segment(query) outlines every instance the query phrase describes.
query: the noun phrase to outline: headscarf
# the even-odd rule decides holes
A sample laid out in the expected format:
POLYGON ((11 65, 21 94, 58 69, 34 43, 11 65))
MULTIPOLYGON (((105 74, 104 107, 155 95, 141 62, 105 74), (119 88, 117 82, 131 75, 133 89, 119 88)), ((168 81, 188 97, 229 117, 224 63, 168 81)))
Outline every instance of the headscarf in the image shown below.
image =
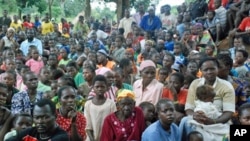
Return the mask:
POLYGON ((123 89, 119 91, 118 90, 117 101, 118 102, 123 98, 130 98, 134 100, 135 99, 135 95, 133 91, 125 89, 123 89))
POLYGON ((126 51, 127 52, 131 53, 134 57, 134 50, 131 48, 127 48, 126 51))
POLYGON ((60 49, 64 49, 68 55, 70 52, 70 51, 69 47, 65 46, 61 46, 60 49))
POLYGON ((156 68, 156 66, 154 62, 150 60, 145 60, 141 62, 139 69, 141 71, 147 67, 152 67, 156 68))

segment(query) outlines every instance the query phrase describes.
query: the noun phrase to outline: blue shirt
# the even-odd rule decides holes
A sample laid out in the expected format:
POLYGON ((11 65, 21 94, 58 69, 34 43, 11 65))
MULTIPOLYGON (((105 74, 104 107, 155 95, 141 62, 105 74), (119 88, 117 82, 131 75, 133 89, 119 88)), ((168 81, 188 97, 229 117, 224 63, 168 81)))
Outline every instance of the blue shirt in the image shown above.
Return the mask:
POLYGON ((149 128, 148 126, 144 132, 143 131, 142 137, 142 141, 180 141, 180 137, 181 137, 179 130, 179 129, 176 124, 172 123, 170 126, 170 132, 164 130, 159 120, 157 121, 149 126, 149 128))
POLYGON ((140 26, 143 30, 147 31, 151 31, 158 30, 162 27, 162 23, 160 19, 158 18, 160 17, 155 16, 154 15, 153 20, 151 24, 149 24, 149 17, 151 16, 147 15, 143 17, 141 21, 140 26))
POLYGON ((33 41, 29 42, 28 41, 28 40, 23 41, 21 44, 20 49, 26 57, 28 54, 30 44, 31 45, 32 45, 36 46, 38 50, 40 55, 44 54, 43 53, 43 49, 41 40, 40 40, 36 38, 34 38, 33 41))
POLYGON ((35 21, 34 24, 35 27, 37 28, 41 26, 41 22, 39 21, 35 21))
POLYGON ((174 46, 174 42, 172 41, 167 42, 169 41, 167 41, 164 43, 165 49, 166 50, 170 52, 173 52, 174 46))

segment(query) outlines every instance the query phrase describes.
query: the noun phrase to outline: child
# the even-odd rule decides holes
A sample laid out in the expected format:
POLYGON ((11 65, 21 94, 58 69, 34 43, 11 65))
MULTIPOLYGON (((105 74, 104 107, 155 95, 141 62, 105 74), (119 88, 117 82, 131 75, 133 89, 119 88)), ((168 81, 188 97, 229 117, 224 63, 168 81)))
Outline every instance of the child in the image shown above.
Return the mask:
POLYGON ((84 115, 85 115, 87 122, 86 130, 87 134, 87 141, 91 140, 100 140, 101 129, 103 124, 104 118, 111 113, 112 113, 116 111, 116 106, 114 102, 110 99, 105 98, 105 96, 104 95, 107 90, 108 86, 107 85, 107 81, 105 77, 101 75, 98 75, 94 78, 93 83, 93 87, 94 91, 96 94, 93 99, 86 102, 85 105, 84 115))
POLYGON ((31 58, 24 64, 28 66, 29 66, 31 71, 35 73, 37 75, 39 75, 40 70, 44 67, 44 62, 43 62, 41 57, 39 57, 39 52, 37 48, 33 48, 32 50, 31 48, 31 58))
POLYGON ((52 99, 53 98, 52 91, 44 91, 43 95, 43 99, 52 99))
POLYGON ((197 77, 198 71, 199 73, 199 68, 197 62, 193 60, 192 60, 188 62, 187 67, 186 74, 189 75, 194 75, 192 76, 197 77))
POLYGON ((68 57, 69 52, 70 54, 69 48, 67 46, 63 46, 60 48, 60 52, 61 60, 60 60, 58 65, 67 65, 69 61, 70 63, 71 59, 69 58, 68 57))
POLYGON ((66 70, 68 75, 73 78, 75 83, 77 87, 84 82, 85 82, 85 81, 82 74, 78 72, 78 67, 75 61, 70 61, 66 66, 66 70))
POLYGON ((158 78, 159 76, 158 81, 165 85, 167 85, 167 81, 166 80, 168 77, 169 73, 167 69, 165 68, 160 68, 158 72, 159 74, 158 78))
POLYGON ((221 116, 222 114, 214 104, 213 105, 214 98, 216 94, 213 88, 213 87, 210 86, 205 84, 198 87, 197 87, 196 91, 196 95, 197 99, 195 102, 196 108, 195 106, 194 112, 197 112, 204 113, 206 117, 214 121, 214 124, 212 124, 206 125, 198 122, 192 118, 190 119, 189 123, 192 125, 194 125, 194 130, 199 131, 204 137, 207 141, 214 140, 222 140, 223 136, 229 132, 229 127, 230 127, 229 123, 223 123, 225 124, 220 123, 216 123, 215 120, 221 116))
POLYGON ((32 118, 29 114, 23 113, 15 115, 13 119, 12 126, 13 126, 12 131, 8 132, 4 137, 4 141, 12 137, 17 135, 20 131, 30 127, 32 127, 32 118))
POLYGON ((15 85, 16 79, 16 75, 14 71, 5 71, 7 72, 3 73, 2 78, 3 76, 3 83, 6 84, 8 92, 7 101, 6 99, 6 104, 7 108, 9 108, 10 110, 11 106, 11 100, 14 94, 20 91, 14 87, 15 85))
POLYGON ((175 42, 174 45, 173 54, 175 57, 175 61, 171 68, 178 72, 182 71, 181 70, 181 68, 184 64, 186 60, 186 59, 183 54, 182 47, 182 43, 180 42, 175 42))
POLYGON ((38 85, 37 90, 40 91, 51 91, 50 82, 51 78, 50 80, 51 76, 50 78, 51 74, 49 73, 51 73, 48 67, 43 67, 40 71, 38 85))
POLYGON ((243 78, 247 77, 248 69, 244 64, 245 62, 248 58, 248 52, 244 50, 237 50, 236 52, 235 61, 234 68, 237 73, 238 73, 238 77, 242 79, 245 79, 243 78))
POLYGON ((114 82, 113 86, 114 85, 119 89, 117 90, 124 89, 131 90, 132 92, 132 88, 133 89, 131 85, 126 83, 122 83, 124 82, 123 79, 124 79, 123 70, 121 68, 117 67, 115 68, 114 69, 114 82))
POLYGON ((211 44, 207 44, 205 48, 205 53, 207 56, 214 57, 215 46, 211 44))
POLYGON ((156 116, 155 118, 155 106, 151 103, 146 101, 139 104, 140 109, 141 107, 144 114, 146 124, 146 128, 147 127, 152 124, 155 120, 156 116))
POLYGON ((77 45, 76 44, 72 44, 70 47, 70 53, 68 54, 68 58, 72 60, 77 60, 78 57, 76 51, 76 47, 77 45))
POLYGON ((187 141, 203 141, 203 136, 200 132, 196 131, 192 131, 188 134, 187 139, 187 141))

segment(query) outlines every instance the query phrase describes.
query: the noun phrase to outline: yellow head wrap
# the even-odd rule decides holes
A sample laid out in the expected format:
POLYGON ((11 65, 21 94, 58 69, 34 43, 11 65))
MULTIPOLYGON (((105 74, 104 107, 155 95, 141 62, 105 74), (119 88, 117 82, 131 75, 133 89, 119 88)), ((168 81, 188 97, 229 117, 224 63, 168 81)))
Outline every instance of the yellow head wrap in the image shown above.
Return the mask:
POLYGON ((119 91, 118 90, 117 101, 117 102, 121 100, 123 98, 128 98, 126 97, 133 99, 134 100, 135 99, 135 95, 134 92, 129 90, 124 89, 119 91))

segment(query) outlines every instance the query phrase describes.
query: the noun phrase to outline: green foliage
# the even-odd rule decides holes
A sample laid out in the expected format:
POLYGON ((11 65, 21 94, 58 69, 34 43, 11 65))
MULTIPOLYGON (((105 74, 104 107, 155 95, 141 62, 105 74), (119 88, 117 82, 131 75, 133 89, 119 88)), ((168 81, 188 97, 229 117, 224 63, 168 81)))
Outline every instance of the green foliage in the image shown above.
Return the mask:
POLYGON ((85 4, 85 0, 75 0, 73 1, 66 1, 65 4, 64 8, 65 16, 68 17, 76 16, 77 14, 84 10, 85 7, 84 2, 85 4))
POLYGON ((18 10, 16 0, 2 0, 0 3, 0 9, 5 9, 9 11, 9 13, 17 12, 17 8, 18 10))
POLYGON ((35 6, 39 9, 37 9, 40 14, 41 14, 47 9, 47 5, 46 1, 42 0, 38 0, 35 4, 35 6))
POLYGON ((94 9, 92 9, 92 15, 95 19, 99 19, 99 21, 103 18, 107 18, 109 20, 115 20, 116 16, 116 14, 113 10, 112 12, 108 7, 103 8, 105 9, 101 9, 98 7, 94 9))

